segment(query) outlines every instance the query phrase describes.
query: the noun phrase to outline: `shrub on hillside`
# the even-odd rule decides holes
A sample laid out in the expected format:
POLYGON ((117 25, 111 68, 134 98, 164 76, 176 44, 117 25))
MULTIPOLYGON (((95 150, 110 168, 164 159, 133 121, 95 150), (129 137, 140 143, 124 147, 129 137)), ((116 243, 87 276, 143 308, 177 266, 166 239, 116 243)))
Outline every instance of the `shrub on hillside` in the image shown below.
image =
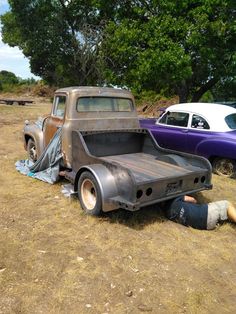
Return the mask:
POLYGON ((37 83, 39 84, 34 85, 32 88, 32 95, 42 97, 51 97, 49 98, 53 97, 55 90, 55 88, 53 87, 51 87, 40 82, 37 83))

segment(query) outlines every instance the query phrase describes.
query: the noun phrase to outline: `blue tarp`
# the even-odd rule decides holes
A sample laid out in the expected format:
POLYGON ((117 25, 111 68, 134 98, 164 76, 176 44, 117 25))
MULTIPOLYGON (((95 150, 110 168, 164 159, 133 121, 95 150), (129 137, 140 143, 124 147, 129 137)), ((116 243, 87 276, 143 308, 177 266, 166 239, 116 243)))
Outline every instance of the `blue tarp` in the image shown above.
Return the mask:
POLYGON ((15 165, 17 170, 21 173, 28 176, 41 180, 48 183, 52 184, 58 181, 59 179, 60 163, 62 159, 61 146, 61 136, 62 130, 60 127, 57 131, 52 139, 42 154, 39 158, 35 163, 29 160, 21 160, 17 161, 15 165))

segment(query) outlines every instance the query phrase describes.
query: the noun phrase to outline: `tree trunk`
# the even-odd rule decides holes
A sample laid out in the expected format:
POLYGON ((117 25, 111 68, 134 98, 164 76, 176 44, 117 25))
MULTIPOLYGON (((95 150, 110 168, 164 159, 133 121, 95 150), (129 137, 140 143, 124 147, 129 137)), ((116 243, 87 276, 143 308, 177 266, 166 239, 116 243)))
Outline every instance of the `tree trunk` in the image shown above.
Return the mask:
POLYGON ((202 86, 194 93, 192 97, 191 102, 198 102, 200 99, 204 94, 206 92, 212 88, 218 81, 218 78, 213 78, 209 80, 206 84, 202 86))
POLYGON ((185 81, 184 81, 180 84, 182 85, 177 88, 177 93, 179 97, 179 103, 184 103, 188 101, 189 91, 188 87, 185 81))

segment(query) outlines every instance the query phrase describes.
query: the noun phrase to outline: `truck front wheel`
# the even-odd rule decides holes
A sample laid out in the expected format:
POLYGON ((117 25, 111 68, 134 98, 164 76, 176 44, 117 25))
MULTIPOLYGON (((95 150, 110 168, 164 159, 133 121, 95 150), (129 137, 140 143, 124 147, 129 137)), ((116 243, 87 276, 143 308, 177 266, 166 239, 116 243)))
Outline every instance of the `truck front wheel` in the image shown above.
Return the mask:
POLYGON ((97 216, 101 214, 102 208, 102 202, 101 191, 97 181, 93 174, 87 171, 86 171, 81 174, 81 175, 78 182, 78 195, 82 208, 87 214, 97 216))
POLYGON ((31 161, 35 162, 37 159, 36 145, 34 140, 31 138, 30 138, 27 143, 27 149, 28 157, 31 161))

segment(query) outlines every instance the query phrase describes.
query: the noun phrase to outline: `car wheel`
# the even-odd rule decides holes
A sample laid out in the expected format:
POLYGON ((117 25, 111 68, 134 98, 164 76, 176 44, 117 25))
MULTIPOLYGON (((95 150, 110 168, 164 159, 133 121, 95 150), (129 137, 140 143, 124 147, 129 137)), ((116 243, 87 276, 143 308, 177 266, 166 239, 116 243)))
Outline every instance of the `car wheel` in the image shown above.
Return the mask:
POLYGON ((34 140, 30 138, 28 141, 27 145, 27 149, 28 157, 31 161, 35 162, 37 160, 37 156, 36 145, 34 140))
POLYGON ((224 176, 230 178, 234 178, 236 175, 236 163, 234 160, 225 158, 216 158, 213 162, 212 166, 213 168, 213 172, 221 176, 224 176))
POLYGON ((96 179, 90 172, 86 171, 81 174, 81 175, 79 179, 78 186, 78 195, 82 208, 87 214, 97 216, 102 213, 102 203, 101 192, 100 188, 96 179))

